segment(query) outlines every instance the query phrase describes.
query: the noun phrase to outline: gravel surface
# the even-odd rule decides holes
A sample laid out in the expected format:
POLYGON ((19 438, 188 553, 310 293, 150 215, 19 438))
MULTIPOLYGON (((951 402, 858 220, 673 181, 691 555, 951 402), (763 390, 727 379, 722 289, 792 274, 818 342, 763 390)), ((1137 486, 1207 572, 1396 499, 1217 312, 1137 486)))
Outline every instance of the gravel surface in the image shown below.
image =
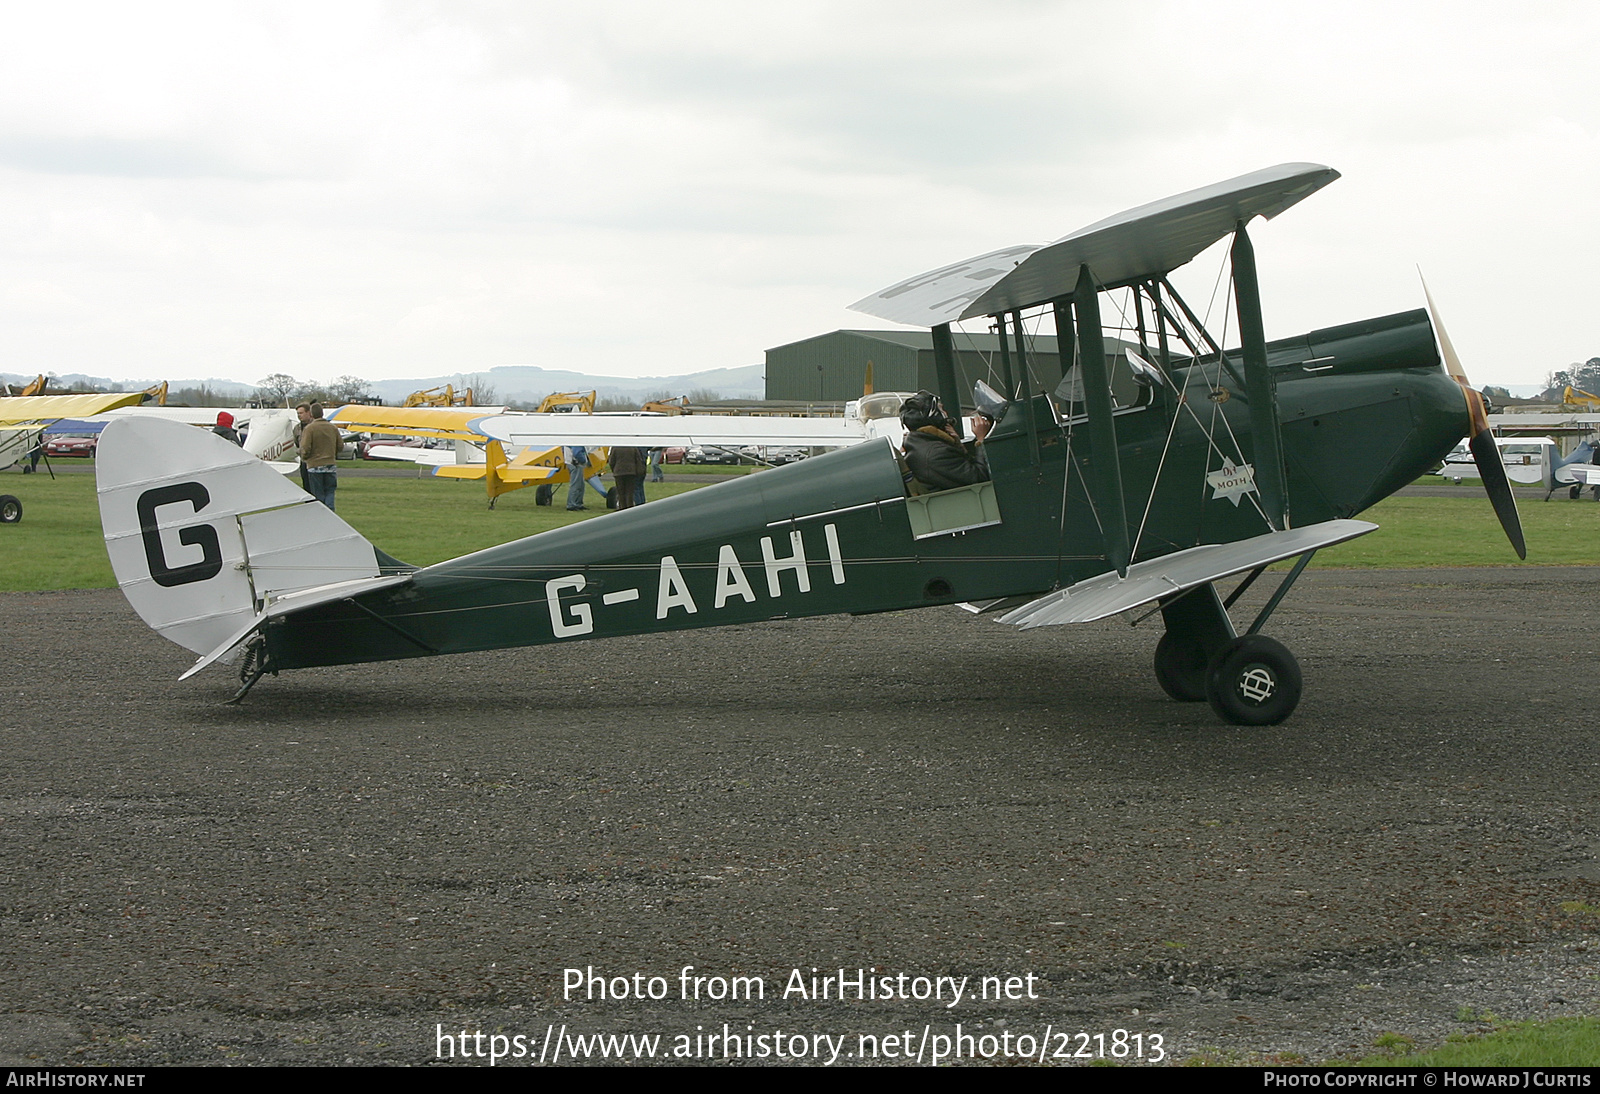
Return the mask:
POLYGON ((1170 1060, 1202 1053, 1325 1056, 1366 1051, 1387 1030, 1435 1043, 1486 1011, 1507 1019, 1595 1012, 1600 992, 1595 658, 1586 638, 1600 567, 1309 573, 1267 629, 1300 656, 1307 695, 1289 724, 1264 730, 1222 726, 1207 707, 1168 702, 1148 668, 1159 621, 1017 631, 953 609, 802 621, 386 665, 304 671, 262 681, 242 707, 224 707, 232 679, 219 671, 178 684, 189 656, 145 629, 115 591, 0 595, 7 758, 0 775, 0 1064, 430 1063, 449 1033, 522 1034, 535 1057, 547 1031, 662 1033, 662 1053, 710 1032, 846 1035, 889 1034, 1051 1036, 1047 1048, 1101 1049, 1118 1029, 1160 1038, 1170 1060), (828 973, 969 978, 963 1000, 783 998, 792 971, 828 973), (564 998, 564 968, 662 977, 664 1000, 564 998), (705 977, 762 976, 764 1000, 681 1000, 680 969, 705 977), (1015 977, 1020 999, 978 999, 982 977, 1015 977))

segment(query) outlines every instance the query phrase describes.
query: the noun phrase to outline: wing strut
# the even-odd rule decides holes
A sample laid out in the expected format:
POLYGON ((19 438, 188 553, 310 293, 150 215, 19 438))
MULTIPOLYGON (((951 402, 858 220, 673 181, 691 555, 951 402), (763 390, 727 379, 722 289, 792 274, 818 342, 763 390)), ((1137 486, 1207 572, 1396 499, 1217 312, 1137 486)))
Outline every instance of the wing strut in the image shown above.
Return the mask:
POLYGON ((931 330, 932 336, 935 368, 940 398, 947 411, 959 417, 962 412, 963 399, 956 375, 956 357, 950 323, 935 325, 931 330))
MULTIPOLYGON (((1030 447, 1031 464, 1036 468, 1040 465, 1040 447, 1036 414, 1033 404, 1033 391, 1025 343, 1025 335, 1021 311, 1013 312, 1013 327, 1017 350, 1017 357, 1020 376, 1019 395, 1027 412, 1026 417, 1030 447)), ((1002 339, 1004 319, 1002 315, 1002 339)))
POLYGON ((1073 299, 1076 315, 1079 346, 1079 364, 1082 374, 1096 489, 1095 506, 1100 515, 1108 559, 1121 578, 1126 576, 1130 560, 1130 553, 1124 496, 1096 284, 1087 265, 1081 266, 1073 299))
POLYGON ((1246 387, 1249 398, 1255 465, 1255 481, 1268 522, 1276 532, 1287 528, 1287 508, 1284 487, 1284 468, 1274 387, 1267 365, 1266 346, 1253 248, 1243 221, 1236 226, 1231 258, 1246 387))

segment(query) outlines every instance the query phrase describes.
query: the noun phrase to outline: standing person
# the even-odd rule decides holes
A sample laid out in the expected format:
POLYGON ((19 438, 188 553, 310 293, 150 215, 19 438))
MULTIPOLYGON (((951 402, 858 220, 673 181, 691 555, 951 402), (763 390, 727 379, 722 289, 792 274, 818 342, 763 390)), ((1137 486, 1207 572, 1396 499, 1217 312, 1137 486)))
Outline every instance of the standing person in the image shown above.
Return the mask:
POLYGON ((650 455, 650 481, 657 483, 664 482, 662 463, 664 456, 664 449, 658 447, 651 450, 650 455))
MULTIPOLYGON (((293 430, 293 443, 298 453, 300 449, 302 433, 308 423, 312 420, 309 401, 296 405, 297 423, 293 430)), ((310 494, 311 489, 307 474, 307 468, 305 460, 302 456, 299 461, 299 476, 304 490, 310 494)))
POLYGON ((637 491, 641 489, 646 470, 645 452, 640 448, 628 446, 617 446, 610 449, 609 460, 615 483, 617 506, 619 510, 634 507, 637 503, 637 491))
POLYGON ((233 428, 234 418, 232 414, 227 411, 219 411, 215 424, 212 430, 214 434, 234 444, 242 447, 243 442, 238 432, 233 428))
POLYGON ((336 474, 336 463, 340 441, 338 429, 323 419, 321 403, 305 404, 308 416, 300 433, 299 448, 307 482, 307 492, 331 510, 335 510, 336 474))
POLYGON ((569 511, 579 511, 587 508, 584 504, 585 476, 587 470, 588 458, 587 449, 583 446, 563 446, 563 460, 568 470, 570 484, 565 507, 569 511))

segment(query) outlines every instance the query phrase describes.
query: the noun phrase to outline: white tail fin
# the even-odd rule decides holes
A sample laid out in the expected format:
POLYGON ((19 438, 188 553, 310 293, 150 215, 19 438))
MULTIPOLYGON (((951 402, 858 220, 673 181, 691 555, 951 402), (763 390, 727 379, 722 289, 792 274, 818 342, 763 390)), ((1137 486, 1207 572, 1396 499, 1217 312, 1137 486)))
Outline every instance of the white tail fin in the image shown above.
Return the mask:
POLYGON ((272 468, 226 440, 189 425, 157 419, 121 419, 104 428, 97 451, 97 489, 107 549, 118 584, 140 617, 164 636, 195 653, 212 653, 258 618, 272 600, 292 592, 380 575, 375 548, 351 527, 272 468))

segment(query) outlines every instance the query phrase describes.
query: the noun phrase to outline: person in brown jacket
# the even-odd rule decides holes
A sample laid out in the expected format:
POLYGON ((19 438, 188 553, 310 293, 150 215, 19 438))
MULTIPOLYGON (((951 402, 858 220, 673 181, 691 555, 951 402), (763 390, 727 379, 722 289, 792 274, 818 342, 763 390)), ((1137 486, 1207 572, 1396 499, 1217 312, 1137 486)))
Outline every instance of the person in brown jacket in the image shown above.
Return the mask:
POLYGON ((308 415, 298 441, 300 455, 304 467, 307 492, 331 510, 335 509, 336 475, 336 462, 340 441, 339 430, 323 418, 323 409, 320 403, 300 404, 297 410, 303 409, 308 415))
POLYGON ((642 448, 621 446, 611 448, 608 459, 615 482, 617 509, 632 508, 636 503, 636 491, 642 484, 647 468, 645 456, 642 448))

